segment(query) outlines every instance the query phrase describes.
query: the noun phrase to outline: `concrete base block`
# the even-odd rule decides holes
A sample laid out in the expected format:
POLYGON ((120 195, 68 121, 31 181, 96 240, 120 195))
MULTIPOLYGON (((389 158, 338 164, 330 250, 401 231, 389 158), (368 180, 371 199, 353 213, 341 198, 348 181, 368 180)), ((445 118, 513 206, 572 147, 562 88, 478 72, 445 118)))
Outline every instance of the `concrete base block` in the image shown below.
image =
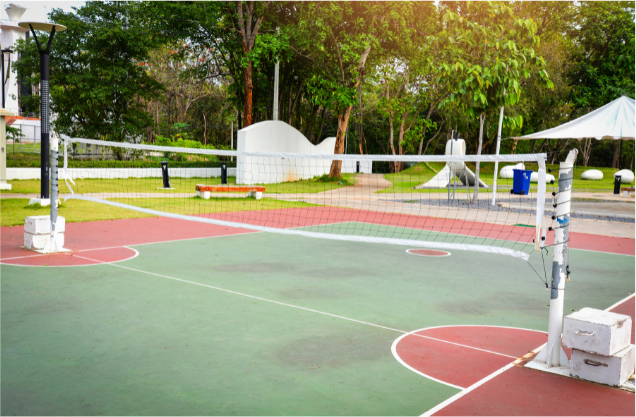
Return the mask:
POLYGON ((10 190, 12 189, 12 185, 4 182, 0 182, 0 190, 10 190))
POLYGON ((628 316, 600 310, 589 308, 584 308, 579 311, 571 314, 565 317, 563 327, 563 334, 562 345, 566 347, 583 351, 598 355, 608 356, 613 355, 629 346, 631 338, 631 318, 628 316))
MULTIPOLYGON (((26 249, 37 251, 42 251, 46 248, 50 241, 50 234, 40 234, 38 235, 25 232, 24 237, 24 245, 26 249)), ((59 248, 62 248, 64 244, 64 233, 56 233, 55 238, 57 244, 59 248)))
MULTIPOLYGON (((39 235, 50 234, 51 230, 51 224, 49 215, 43 215, 39 216, 30 216, 25 219, 25 232, 34 235, 39 235)), ((61 233, 65 232, 65 218, 58 215, 56 225, 56 232, 61 233)))
MULTIPOLYGON (((50 199, 36 198, 31 198, 29 201, 28 205, 39 204, 43 207, 50 206, 50 199)), ((58 208, 61 203, 61 202, 58 198, 56 208, 57 206, 58 208)))
POLYGON ((248 197, 253 197, 257 200, 258 200, 262 199, 263 195, 263 193, 259 191, 249 191, 248 193, 248 197))
POLYGON ((571 370, 572 376, 599 383, 614 386, 621 386, 626 382, 634 371, 634 363, 635 359, 634 352, 634 345, 631 345, 611 356, 604 356, 573 349, 572 353, 571 370))

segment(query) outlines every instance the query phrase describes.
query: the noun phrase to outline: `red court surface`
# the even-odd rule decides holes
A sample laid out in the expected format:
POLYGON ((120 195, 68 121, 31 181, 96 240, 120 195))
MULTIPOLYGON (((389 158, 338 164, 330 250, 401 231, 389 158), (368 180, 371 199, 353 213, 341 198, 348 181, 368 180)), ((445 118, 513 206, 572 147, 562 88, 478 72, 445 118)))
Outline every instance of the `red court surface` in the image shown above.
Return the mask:
POLYGON ((125 246, 162 242, 250 233, 248 230, 166 218, 142 218, 75 223, 66 223, 65 247, 74 251, 72 253, 45 255, 21 248, 23 244, 24 228, 20 226, 12 227, 4 227, 0 229, 1 249, 1 263, 6 264, 36 266, 75 266, 120 261, 136 256, 136 251, 125 246))
POLYGON ((424 329, 405 336, 396 343, 395 352, 402 361, 419 372, 437 380, 461 388, 467 388, 518 358, 527 354, 547 341, 547 333, 513 328, 481 326, 450 326, 424 329))
MULTIPOLYGON (((534 229, 525 227, 498 225, 457 220, 330 207, 309 207, 303 208, 221 213, 213 215, 215 219, 279 228, 302 227, 347 222, 359 222, 456 234, 484 238, 530 243, 534 236, 534 229)), ((141 218, 66 224, 65 247, 74 251, 114 248, 159 242, 230 235, 252 232, 248 230, 168 218, 141 218)), ((22 248, 24 227, 0 227, 1 247, 0 262, 7 264, 37 266, 57 266, 88 265, 96 262, 66 254, 42 255, 22 248)), ((591 250, 629 255, 634 255, 635 250, 634 239, 609 237, 570 232, 570 248, 591 250)), ((122 261, 131 257, 128 250, 113 250, 95 254, 94 259, 100 262, 122 261)), ((548 235, 549 244, 553 234, 548 235)))
MULTIPOLYGON (((401 337, 394 344, 393 351, 396 358, 409 368, 427 377, 465 390, 425 414, 448 416, 480 415, 635 415, 634 393, 586 381, 543 372, 523 367, 547 340, 547 333, 521 329, 485 326, 450 326, 424 329, 401 337)), ((617 313, 630 315, 634 324, 634 295, 610 310, 617 313)), ((565 349, 569 358, 572 350, 565 349)), ((634 333, 632 328, 632 344, 634 341, 634 333)))

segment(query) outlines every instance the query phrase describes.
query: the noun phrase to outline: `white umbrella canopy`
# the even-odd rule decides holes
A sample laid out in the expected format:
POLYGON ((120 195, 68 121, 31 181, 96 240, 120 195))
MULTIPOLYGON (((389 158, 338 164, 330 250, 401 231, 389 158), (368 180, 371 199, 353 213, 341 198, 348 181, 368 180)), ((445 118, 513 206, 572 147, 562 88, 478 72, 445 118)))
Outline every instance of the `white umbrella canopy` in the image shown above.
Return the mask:
POLYGON ((579 118, 559 126, 539 132, 520 137, 515 137, 512 139, 579 139, 594 138, 598 140, 604 139, 625 140, 634 140, 636 128, 635 121, 635 101, 627 97, 623 96, 579 118))

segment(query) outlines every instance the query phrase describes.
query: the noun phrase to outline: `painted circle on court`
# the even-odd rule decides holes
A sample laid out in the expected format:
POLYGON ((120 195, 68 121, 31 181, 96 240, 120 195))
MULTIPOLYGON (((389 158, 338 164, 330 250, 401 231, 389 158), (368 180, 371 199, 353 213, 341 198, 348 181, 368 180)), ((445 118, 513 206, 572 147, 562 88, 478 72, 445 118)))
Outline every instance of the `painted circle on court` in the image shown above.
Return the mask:
POLYGON ((449 252, 439 250, 425 249, 410 249, 406 251, 406 252, 410 254, 422 256, 435 257, 444 257, 449 256, 452 254, 449 252))
POLYGON ((139 252, 132 248, 122 246, 122 247, 87 249, 77 251, 49 254, 40 254, 22 248, 24 255, 20 256, 5 258, 0 260, 0 264, 35 267, 59 267, 82 266, 105 264, 124 261, 132 259, 138 256, 139 252))

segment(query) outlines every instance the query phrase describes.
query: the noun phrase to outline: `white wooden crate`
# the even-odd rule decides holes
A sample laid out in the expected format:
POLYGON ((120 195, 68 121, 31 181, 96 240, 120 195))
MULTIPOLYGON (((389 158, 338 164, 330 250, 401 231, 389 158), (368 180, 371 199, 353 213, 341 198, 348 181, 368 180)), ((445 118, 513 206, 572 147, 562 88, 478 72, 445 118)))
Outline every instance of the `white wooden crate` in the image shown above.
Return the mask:
POLYGON ((610 356, 624 349, 629 346, 631 338, 631 318, 628 316, 604 311, 590 308, 584 308, 579 311, 571 314, 565 317, 564 321, 562 341, 563 346, 599 355, 610 356))
POLYGON ((603 384, 614 386, 618 386, 623 385, 634 371, 635 360, 633 344, 611 356, 606 356, 598 355, 574 349, 572 352, 570 369, 571 375, 583 379, 603 384))

